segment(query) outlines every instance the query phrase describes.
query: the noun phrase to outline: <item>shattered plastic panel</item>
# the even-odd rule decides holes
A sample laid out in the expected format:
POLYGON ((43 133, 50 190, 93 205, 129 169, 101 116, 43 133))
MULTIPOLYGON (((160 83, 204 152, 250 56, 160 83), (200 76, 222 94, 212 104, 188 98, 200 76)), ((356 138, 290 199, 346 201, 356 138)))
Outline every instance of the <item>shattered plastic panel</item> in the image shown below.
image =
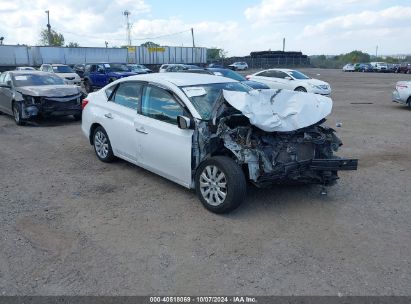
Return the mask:
POLYGON ((251 124, 267 132, 288 132, 307 127, 316 123, 323 119, 331 113, 332 107, 332 101, 330 98, 316 94, 298 92, 286 90, 277 90, 272 89, 268 90, 253 90, 249 92, 243 92, 223 90, 224 99, 233 107, 242 112, 242 114, 249 118, 251 124))

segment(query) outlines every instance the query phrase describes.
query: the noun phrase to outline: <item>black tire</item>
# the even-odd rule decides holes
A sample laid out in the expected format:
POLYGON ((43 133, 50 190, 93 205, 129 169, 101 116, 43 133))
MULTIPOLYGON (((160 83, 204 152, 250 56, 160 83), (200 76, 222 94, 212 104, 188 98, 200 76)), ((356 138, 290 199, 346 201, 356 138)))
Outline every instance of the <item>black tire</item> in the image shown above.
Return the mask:
POLYGON ((14 120, 16 124, 20 126, 25 125, 25 121, 22 118, 22 108, 21 103, 17 102, 13 102, 12 107, 14 120))
POLYGON ((231 158, 224 156, 216 156, 204 161, 197 170, 195 177, 195 186, 197 195, 205 208, 214 213, 220 214, 229 212, 237 208, 242 203, 246 196, 246 181, 245 176, 239 165, 231 158), (221 193, 226 194, 221 197, 221 193))
POLYGON ((114 161, 115 157, 113 153, 110 141, 108 136, 106 132, 103 127, 99 126, 94 130, 92 139, 93 145, 96 155, 98 158, 100 160, 107 163, 114 161))
POLYGON ((86 79, 84 82, 84 88, 87 93, 89 93, 93 91, 93 89, 89 81, 86 79))
POLYGON ((75 121, 80 121, 82 117, 82 115, 80 114, 74 114, 73 116, 75 121))
POLYGON ((411 109, 411 96, 410 96, 407 101, 407 104, 410 109, 411 109))
POLYGON ((298 87, 293 91, 302 92, 307 92, 307 90, 303 87, 298 87))

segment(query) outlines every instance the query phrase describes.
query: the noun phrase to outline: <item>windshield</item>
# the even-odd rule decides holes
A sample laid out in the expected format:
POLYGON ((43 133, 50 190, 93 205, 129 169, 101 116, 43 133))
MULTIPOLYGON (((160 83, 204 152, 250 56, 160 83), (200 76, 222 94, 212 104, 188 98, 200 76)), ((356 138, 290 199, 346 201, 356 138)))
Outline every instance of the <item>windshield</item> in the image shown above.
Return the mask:
POLYGON ((56 73, 74 73, 74 71, 68 66, 53 66, 53 71, 56 73))
POLYGON ((295 71, 290 71, 289 73, 293 78, 298 79, 309 79, 311 78, 307 76, 300 72, 293 70, 295 71))
POLYGON ((53 75, 47 74, 49 75, 33 74, 23 74, 19 75, 14 75, 13 78, 15 87, 32 86, 53 85, 63 85, 65 84, 63 80, 59 77, 53 75))
POLYGON ((110 67, 109 67, 112 72, 129 72, 130 70, 131 69, 124 64, 110 64, 110 67))
POLYGON ((193 105, 197 111, 204 120, 208 120, 212 118, 211 113, 216 102, 222 90, 239 91, 244 92, 248 92, 251 90, 249 87, 237 82, 231 82, 229 83, 219 83, 190 86, 180 87, 190 100, 193 105))

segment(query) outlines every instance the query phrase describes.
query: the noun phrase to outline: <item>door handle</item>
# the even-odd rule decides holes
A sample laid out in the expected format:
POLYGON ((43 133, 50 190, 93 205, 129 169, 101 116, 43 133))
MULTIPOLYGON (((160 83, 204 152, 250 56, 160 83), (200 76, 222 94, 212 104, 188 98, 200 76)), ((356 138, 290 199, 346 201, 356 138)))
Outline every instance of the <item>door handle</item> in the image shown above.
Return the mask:
POLYGON ((140 133, 144 134, 148 134, 147 130, 146 132, 145 129, 142 127, 136 127, 135 130, 140 133))
POLYGON ((108 114, 104 114, 105 117, 111 119, 113 119, 113 117, 111 113, 106 113, 108 114))

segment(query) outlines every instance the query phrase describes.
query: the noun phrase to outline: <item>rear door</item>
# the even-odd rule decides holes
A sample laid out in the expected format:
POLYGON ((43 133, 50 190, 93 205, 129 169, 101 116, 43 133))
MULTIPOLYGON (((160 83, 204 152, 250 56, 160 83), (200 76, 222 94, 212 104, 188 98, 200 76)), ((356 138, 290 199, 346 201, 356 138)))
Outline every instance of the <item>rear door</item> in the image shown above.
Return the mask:
POLYGON ((108 96, 108 101, 103 103, 100 115, 102 115, 103 126, 105 129, 108 135, 115 155, 134 163, 138 163, 137 146, 135 136, 134 122, 137 116, 137 109, 141 99, 141 95, 143 87, 143 82, 129 81, 118 84, 114 89, 110 88, 105 91, 108 96))
POLYGON ((177 124, 177 115, 191 116, 183 106, 182 102, 177 99, 171 92, 163 88, 151 84, 145 86, 140 110, 134 125, 138 147, 138 161, 141 166, 173 181, 187 187, 191 187, 191 178, 192 140, 193 130, 184 129, 180 129, 177 124))
POLYGON ((282 87, 275 76, 276 74, 275 72, 277 71, 270 70, 266 70, 268 71, 264 71, 254 76, 251 80, 255 80, 255 81, 263 83, 270 87, 272 89, 278 89, 282 87))

